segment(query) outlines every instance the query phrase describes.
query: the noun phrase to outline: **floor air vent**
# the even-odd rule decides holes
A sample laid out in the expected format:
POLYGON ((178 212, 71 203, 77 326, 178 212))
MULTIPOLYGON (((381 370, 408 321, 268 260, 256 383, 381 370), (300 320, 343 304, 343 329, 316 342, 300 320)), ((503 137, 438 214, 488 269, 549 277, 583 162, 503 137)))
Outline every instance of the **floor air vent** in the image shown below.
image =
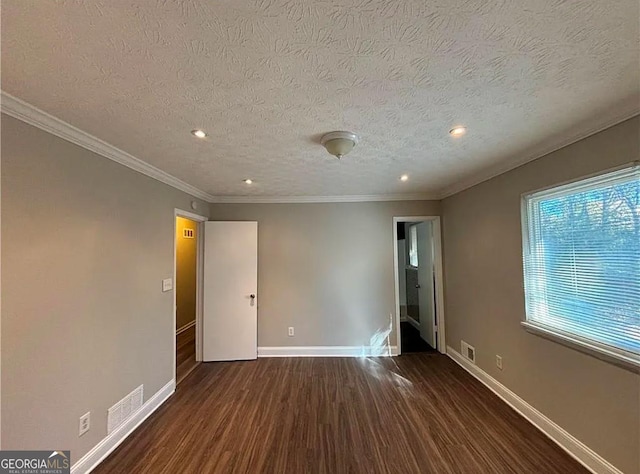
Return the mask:
POLYGON ((141 408, 143 401, 143 386, 142 384, 108 410, 107 430, 109 434, 125 422, 136 412, 141 408))
POLYGON ((461 341, 461 352, 462 356, 469 360, 471 362, 475 364, 475 348, 464 341, 461 341))

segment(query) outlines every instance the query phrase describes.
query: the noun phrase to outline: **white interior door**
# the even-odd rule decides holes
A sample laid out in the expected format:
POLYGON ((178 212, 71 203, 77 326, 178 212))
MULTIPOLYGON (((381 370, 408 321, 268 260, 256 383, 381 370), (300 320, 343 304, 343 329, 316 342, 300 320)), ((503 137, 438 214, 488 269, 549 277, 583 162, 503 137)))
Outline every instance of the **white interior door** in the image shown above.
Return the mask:
POLYGON ((433 226, 431 222, 423 222, 417 225, 418 282, 420 331, 421 336, 431 347, 436 348, 435 314, 435 305, 434 276, 433 271, 434 267, 433 246, 433 226))
POLYGON ((203 316, 203 361, 248 360, 257 358, 257 222, 217 222, 211 221, 205 223, 204 241, 203 316))

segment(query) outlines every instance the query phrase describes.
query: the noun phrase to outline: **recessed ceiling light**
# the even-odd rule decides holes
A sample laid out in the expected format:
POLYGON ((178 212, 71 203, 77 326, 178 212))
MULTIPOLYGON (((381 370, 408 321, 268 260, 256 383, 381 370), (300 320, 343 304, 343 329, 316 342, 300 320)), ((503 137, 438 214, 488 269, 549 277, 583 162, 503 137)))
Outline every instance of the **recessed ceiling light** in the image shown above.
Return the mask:
POLYGON ((252 179, 245 179, 244 181, 245 183, 250 185, 251 184, 253 183, 252 179))
POLYGON ((467 130, 467 128, 463 126, 457 126, 455 127, 449 131, 450 135, 455 136, 460 136, 465 134, 467 130))
POLYGON ((204 138, 208 135, 202 130, 196 129, 198 130, 192 130, 191 133, 198 138, 204 138))
POLYGON ((404 182, 409 180, 409 176, 405 174, 400 177, 400 180, 404 182))

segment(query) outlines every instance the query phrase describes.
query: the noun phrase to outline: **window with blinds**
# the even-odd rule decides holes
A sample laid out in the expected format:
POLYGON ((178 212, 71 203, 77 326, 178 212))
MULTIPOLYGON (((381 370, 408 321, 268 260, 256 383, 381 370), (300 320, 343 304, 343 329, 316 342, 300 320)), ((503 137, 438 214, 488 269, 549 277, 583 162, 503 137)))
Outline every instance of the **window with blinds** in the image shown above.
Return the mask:
POLYGON ((640 166, 634 166, 577 182, 523 196, 523 243, 527 323, 587 342, 593 347, 635 358, 640 354, 640 166))
POLYGON ((409 264, 414 267, 418 268, 418 246, 417 227, 417 223, 409 227, 410 232, 409 233, 409 264))

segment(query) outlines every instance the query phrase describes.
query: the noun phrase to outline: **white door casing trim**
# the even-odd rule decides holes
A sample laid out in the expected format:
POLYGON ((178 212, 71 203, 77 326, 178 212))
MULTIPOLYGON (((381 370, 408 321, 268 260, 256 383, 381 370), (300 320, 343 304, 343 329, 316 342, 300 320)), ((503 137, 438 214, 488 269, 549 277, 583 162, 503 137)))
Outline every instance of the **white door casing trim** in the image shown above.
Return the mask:
POLYGON ((437 340, 439 353, 446 354, 445 322, 444 299, 443 272, 441 228, 441 220, 440 216, 407 216, 405 217, 393 217, 393 236, 394 270, 395 307, 396 342, 397 354, 401 354, 400 311, 399 286, 398 251, 397 242, 397 224, 403 222, 416 222, 431 221, 433 228, 434 266, 435 270, 434 274, 435 280, 436 292, 435 290, 436 315, 438 335, 437 340))
POLYGON ((177 379, 176 369, 177 359, 176 325, 177 315, 177 295, 176 286, 177 262, 176 217, 183 217, 197 222, 196 233, 197 257, 196 274, 196 316, 195 320, 196 332, 196 361, 202 361, 202 328, 203 314, 202 310, 203 292, 203 271, 204 227, 203 222, 208 221, 208 217, 203 216, 187 211, 181 209, 175 208, 173 220, 173 308, 172 329, 173 365, 172 370, 174 384, 177 379))

